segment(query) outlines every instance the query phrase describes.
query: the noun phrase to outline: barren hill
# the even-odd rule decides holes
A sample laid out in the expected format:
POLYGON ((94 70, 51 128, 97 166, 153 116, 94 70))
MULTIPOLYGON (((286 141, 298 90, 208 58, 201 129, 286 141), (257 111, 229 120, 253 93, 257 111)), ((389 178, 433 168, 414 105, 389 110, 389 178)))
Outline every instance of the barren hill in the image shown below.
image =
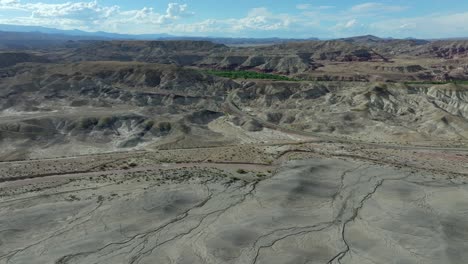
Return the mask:
POLYGON ((406 263, 461 264, 468 258, 468 60, 465 41, 445 41, 393 40, 364 36, 351 39, 327 41, 308 41, 257 47, 230 47, 205 41, 75 41, 45 48, 32 45, 15 51, 8 49, 0 54, 0 224, 0 263, 83 263, 171 263, 256 264, 312 263, 321 264, 406 263))

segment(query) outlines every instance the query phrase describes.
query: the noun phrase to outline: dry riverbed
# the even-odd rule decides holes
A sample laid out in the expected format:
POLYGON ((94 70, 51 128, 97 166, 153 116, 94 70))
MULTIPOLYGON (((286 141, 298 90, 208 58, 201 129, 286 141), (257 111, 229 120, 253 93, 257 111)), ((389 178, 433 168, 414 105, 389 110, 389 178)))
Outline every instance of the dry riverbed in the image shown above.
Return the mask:
POLYGON ((466 154, 443 151, 371 149, 362 146, 326 143, 296 143, 280 145, 255 145, 187 150, 163 150, 155 152, 117 153, 35 161, 4 162, 1 166, 2 174, 0 206, 0 263, 365 263, 462 263, 467 258, 468 238, 468 190, 465 165, 466 154), (438 168, 424 168, 425 163, 437 166, 438 162, 460 164, 438 168), (409 162, 405 155, 411 155, 415 158, 409 162), (40 164, 41 170, 31 170, 40 164))

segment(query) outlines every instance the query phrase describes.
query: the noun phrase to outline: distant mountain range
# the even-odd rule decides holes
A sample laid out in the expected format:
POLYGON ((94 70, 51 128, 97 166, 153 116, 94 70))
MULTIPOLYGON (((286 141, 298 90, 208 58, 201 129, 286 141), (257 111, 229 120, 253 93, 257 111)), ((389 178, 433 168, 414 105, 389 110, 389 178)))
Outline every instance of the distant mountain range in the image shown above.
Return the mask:
POLYGON ((63 30, 57 29, 38 26, 30 26, 12 25, 0 24, 0 31, 11 32, 21 32, 26 33, 35 32, 49 34, 53 34, 71 36, 87 37, 91 39, 99 38, 116 39, 142 39, 147 40, 152 39, 171 38, 175 36, 167 34, 153 34, 139 35, 121 34, 104 32, 100 31, 96 32, 89 32, 75 29, 73 30, 63 30))
MULTIPOLYGON (((39 48, 44 49, 62 47, 70 47, 80 44, 77 42, 115 40, 180 40, 209 41, 218 44, 222 44, 230 46, 248 46, 265 45, 307 41, 318 41, 318 38, 244 38, 206 37, 178 36, 167 34, 142 34, 138 35, 103 32, 90 32, 79 30, 65 30, 36 26, 28 26, 0 24, 0 49, 30 49, 39 48)), ((394 43, 399 39, 389 38, 382 38, 371 35, 334 39, 340 41, 370 46, 379 45, 386 45, 391 42, 394 43)), ((412 38, 408 38, 401 40, 408 41, 413 45, 421 45, 431 41, 412 38)), ((451 38, 450 40, 467 40, 468 38, 451 38)))
MULTIPOLYGON (((220 44, 233 45, 258 44, 258 45, 265 44, 273 44, 309 40, 318 40, 318 38, 299 39, 281 38, 235 38, 213 37, 202 37, 182 36, 178 36, 166 34, 143 34, 137 35, 112 33, 99 31, 97 32, 90 32, 79 30, 63 30, 38 26, 30 26, 12 25, 0 24, 0 31, 4 32, 27 33, 35 33, 34 37, 45 37, 46 35, 53 35, 47 37, 57 40, 65 40, 63 39, 72 40, 205 40, 220 44)), ((1 36, 3 38, 5 34, 1 36)))

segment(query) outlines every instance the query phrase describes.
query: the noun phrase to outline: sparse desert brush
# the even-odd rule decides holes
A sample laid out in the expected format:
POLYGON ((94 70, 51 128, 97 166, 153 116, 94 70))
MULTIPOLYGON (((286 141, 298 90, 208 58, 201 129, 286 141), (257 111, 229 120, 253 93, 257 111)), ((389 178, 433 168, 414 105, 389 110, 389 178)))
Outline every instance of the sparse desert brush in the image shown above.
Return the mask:
POLYGON ((172 126, 170 122, 161 122, 158 124, 158 128, 160 132, 169 132, 172 128, 172 126))
POLYGON ((81 129, 89 129, 97 125, 99 121, 97 118, 93 117, 83 117, 85 118, 81 118, 78 122, 78 128, 81 129))
POLYGON ((101 117, 98 122, 97 125, 98 128, 107 128, 111 126, 112 126, 116 119, 116 118, 111 116, 107 116, 105 117, 101 117))
POLYGON ((152 120, 148 120, 144 122, 143 127, 145 130, 149 130, 154 126, 155 122, 152 120))
POLYGON ((242 169, 238 169, 236 172, 239 174, 244 174, 248 173, 246 170, 242 169))

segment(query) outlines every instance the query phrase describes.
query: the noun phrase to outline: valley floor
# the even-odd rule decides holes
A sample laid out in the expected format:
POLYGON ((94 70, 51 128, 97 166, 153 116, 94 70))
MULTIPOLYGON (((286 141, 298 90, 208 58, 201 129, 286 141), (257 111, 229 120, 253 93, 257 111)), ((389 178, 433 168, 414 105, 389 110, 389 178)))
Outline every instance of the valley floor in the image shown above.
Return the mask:
POLYGON ((467 175, 468 154, 465 150, 418 148, 397 149, 352 143, 334 143, 302 138, 279 141, 279 131, 269 143, 264 131, 262 139, 234 146, 126 152, 41 160, 2 162, 0 168, 0 227, 0 263, 327 263, 463 263, 468 257, 468 182, 467 175))

